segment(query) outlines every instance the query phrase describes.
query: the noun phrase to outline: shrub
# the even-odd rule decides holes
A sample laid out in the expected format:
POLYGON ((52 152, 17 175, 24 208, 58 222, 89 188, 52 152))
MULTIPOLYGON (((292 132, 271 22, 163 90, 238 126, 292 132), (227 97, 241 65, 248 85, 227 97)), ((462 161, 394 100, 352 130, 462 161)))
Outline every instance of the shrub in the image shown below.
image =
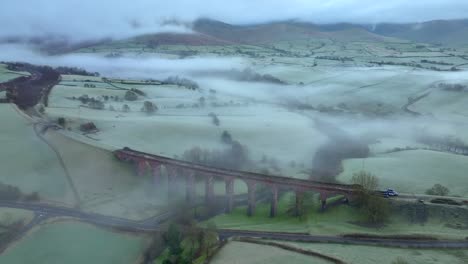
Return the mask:
POLYGON ((57 122, 60 126, 64 127, 66 124, 66 119, 64 117, 60 117, 57 119, 57 122))
POLYGON ((89 107, 93 109, 99 110, 103 110, 105 107, 104 103, 100 101, 96 100, 92 100, 89 104, 89 107))
POLYGON ((386 199, 379 197, 372 196, 368 196, 367 198, 362 205, 362 211, 370 223, 376 224, 385 222, 390 214, 390 206, 386 199))
POLYGON ((216 114, 212 113, 210 113, 209 116, 212 117, 212 122, 215 126, 219 126, 220 125, 220 121, 216 114))
POLYGON ((227 131, 223 131, 223 132, 221 136, 221 141, 226 144, 232 144, 233 141, 232 138, 231 134, 227 131))
POLYGON ((88 122, 90 123, 85 123, 80 125, 80 130, 83 132, 90 132, 97 131, 97 127, 96 126, 93 122, 88 122))
POLYGON ((355 173, 353 175, 351 181, 354 184, 360 185, 364 190, 369 191, 373 191, 378 189, 379 183, 378 178, 374 175, 368 172, 364 171, 359 171, 361 172, 355 173))
POLYGON ((136 101, 138 99, 138 95, 134 92, 132 91, 127 91, 125 94, 124 98, 126 99, 124 100, 131 101, 136 101))
POLYGON ((449 189, 446 187, 440 184, 435 184, 432 188, 428 189, 425 193, 428 195, 445 196, 447 196, 449 193, 449 189))
POLYGON ((130 107, 126 104, 125 103, 122 107, 122 111, 126 113, 131 111, 130 107))
POLYGON ((146 113, 149 114, 155 113, 158 109, 156 105, 149 101, 145 101, 143 106, 141 110, 141 111, 146 113))

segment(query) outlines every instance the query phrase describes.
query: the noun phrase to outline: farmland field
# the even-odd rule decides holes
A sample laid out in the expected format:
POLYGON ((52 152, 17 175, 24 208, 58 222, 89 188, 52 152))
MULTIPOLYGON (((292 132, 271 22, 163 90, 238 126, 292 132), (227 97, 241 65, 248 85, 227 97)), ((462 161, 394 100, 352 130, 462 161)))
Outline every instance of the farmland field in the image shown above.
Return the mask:
POLYGON ((261 263, 267 263, 278 264, 287 262, 292 264, 301 263, 315 263, 320 264, 329 262, 314 257, 306 256, 293 252, 268 246, 258 245, 240 242, 229 242, 213 259, 211 263, 218 264, 229 264, 244 263, 248 264, 261 263))
POLYGON ((466 263, 468 256, 463 250, 431 250, 409 249, 389 248, 365 246, 339 245, 323 244, 290 243, 286 243, 292 246, 315 251, 327 255, 332 255, 351 264, 371 264, 376 263, 391 264, 399 257, 405 260, 409 263, 419 264, 434 263, 455 263, 459 264, 466 263))
POLYGON ((140 254, 146 243, 146 238, 132 235, 113 233, 113 232, 97 228, 91 225, 65 221, 47 224, 39 227, 14 245, 7 249, 7 251, 0 256, 0 262, 5 263, 44 263, 57 264, 62 263, 119 264, 117 263, 126 264, 136 262, 140 254), (110 246, 113 250, 108 250, 110 246))

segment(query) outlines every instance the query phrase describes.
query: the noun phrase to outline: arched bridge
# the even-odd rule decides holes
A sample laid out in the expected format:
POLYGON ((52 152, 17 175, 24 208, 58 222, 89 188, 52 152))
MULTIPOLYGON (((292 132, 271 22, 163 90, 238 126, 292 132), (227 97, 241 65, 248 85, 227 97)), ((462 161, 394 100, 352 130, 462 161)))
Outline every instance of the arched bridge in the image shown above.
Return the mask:
POLYGON ((143 175, 150 169, 155 183, 160 182, 161 176, 161 167, 164 166, 168 175, 169 200, 175 192, 175 184, 178 177, 184 177, 186 181, 186 198, 189 203, 195 200, 195 174, 199 177, 203 177, 205 182, 205 201, 208 203, 212 202, 214 197, 214 179, 224 180, 226 188, 226 209, 228 212, 232 211, 234 203, 234 180, 241 180, 245 182, 248 188, 248 215, 254 215, 256 201, 255 194, 258 184, 262 184, 271 189, 272 194, 270 216, 273 217, 277 215, 278 209, 278 194, 279 190, 293 190, 296 194, 296 202, 305 191, 314 191, 320 193, 320 199, 324 208, 326 199, 332 195, 343 195, 347 198, 356 191, 356 186, 339 184, 326 183, 280 176, 275 176, 249 172, 238 171, 213 167, 169 158, 137 151, 127 148, 113 152, 119 160, 133 163, 138 175, 143 175))

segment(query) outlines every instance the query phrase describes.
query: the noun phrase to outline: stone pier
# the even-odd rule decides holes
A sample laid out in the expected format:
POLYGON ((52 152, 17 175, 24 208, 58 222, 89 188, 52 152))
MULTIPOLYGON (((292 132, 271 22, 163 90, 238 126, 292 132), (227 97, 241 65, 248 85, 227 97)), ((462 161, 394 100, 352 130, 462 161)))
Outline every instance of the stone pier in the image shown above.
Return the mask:
POLYGON ((226 197, 226 212, 228 213, 232 212, 234 204, 234 178, 227 178, 225 179, 226 197))
POLYGON ((272 185, 274 186, 271 186, 272 195, 271 200, 270 217, 274 217, 277 216, 278 212, 278 195, 279 189, 277 185, 272 185))
POLYGON ((214 178, 212 175, 208 175, 206 176, 205 177, 205 200, 206 204, 210 205, 211 204, 214 202, 214 178))
POLYGON ((256 193, 256 184, 258 184, 254 181, 246 181, 248 188, 248 199, 247 214, 248 216, 252 216, 255 214, 256 204, 256 199, 255 195, 256 193))

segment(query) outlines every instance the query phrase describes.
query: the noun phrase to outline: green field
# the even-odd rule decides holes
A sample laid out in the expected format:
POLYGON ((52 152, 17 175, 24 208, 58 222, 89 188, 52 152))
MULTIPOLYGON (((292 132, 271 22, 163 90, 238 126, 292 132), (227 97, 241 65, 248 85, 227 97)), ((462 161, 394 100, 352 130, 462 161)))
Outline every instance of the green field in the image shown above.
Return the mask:
POLYGON ((7 69, 5 64, 0 64, 0 83, 9 81, 16 78, 23 76, 28 76, 29 74, 30 73, 24 72, 18 72, 10 71, 7 69))
POLYGON ((460 264, 468 262, 468 254, 463 250, 436 250, 406 249, 379 247, 364 246, 344 245, 322 244, 292 243, 285 243, 296 247, 314 251, 320 253, 333 256, 351 264, 373 264, 375 263, 390 264, 399 257, 412 264, 425 264, 448 263, 460 264))
POLYGON ((75 264, 89 263, 90 264, 124 264, 135 263, 140 256, 147 242, 146 238, 132 235, 115 233, 107 230, 97 228, 91 225, 73 222, 57 222, 43 225, 16 243, 0 256, 0 263, 35 263, 60 264, 64 263, 75 264))
POLYGON ((0 182, 19 187, 21 191, 25 193, 38 192, 43 199, 68 204, 73 204, 73 198, 70 193, 68 184, 64 176, 65 174, 54 152, 42 141, 37 137, 33 130, 33 121, 24 117, 17 108, 7 104, 0 104, 0 120, 9 126, 0 126, 0 141, 3 151, 0 151, 0 163, 3 173, 0 173, 0 182))
POLYGON ((239 263, 252 264, 269 263, 274 264, 289 263, 293 264, 312 263, 323 264, 328 262, 318 258, 303 255, 293 252, 273 247, 241 242, 230 242, 217 253, 210 263, 217 264, 235 264, 239 263))
POLYGON ((342 182, 349 183, 353 173, 358 172, 364 169, 378 176, 381 188, 394 188, 401 192, 410 193, 423 193, 435 184, 441 184, 448 187, 451 195, 468 196, 468 189, 463 185, 466 181, 466 172, 468 169, 468 157, 438 152, 421 150, 415 151, 406 151, 387 154, 383 154, 364 159, 345 160, 344 165, 344 172, 337 178, 342 182))
POLYGON ((234 209, 232 213, 219 215, 201 224, 203 225, 212 222, 219 228, 249 230, 287 232, 305 232, 316 235, 338 235, 358 233, 388 235, 403 234, 426 235, 444 238, 465 239, 466 235, 457 230, 446 226, 451 220, 444 218, 433 217, 423 224, 412 223, 403 215, 396 213, 390 217, 388 222, 382 227, 378 228, 362 226, 355 223, 366 222, 358 208, 346 205, 329 208, 324 212, 319 211, 318 201, 314 208, 309 210, 306 216, 300 218, 292 217, 286 213, 288 206, 293 198, 292 194, 287 194, 279 201, 279 215, 274 218, 269 218, 269 212, 270 208, 269 204, 257 203, 256 214, 249 218, 246 213, 246 207, 238 207, 234 209))
POLYGON ((10 225, 14 224, 15 222, 22 221, 24 225, 25 224, 32 220, 34 216, 32 212, 18 209, 4 208, 0 208, 0 235, 7 230, 6 228, 10 225))

